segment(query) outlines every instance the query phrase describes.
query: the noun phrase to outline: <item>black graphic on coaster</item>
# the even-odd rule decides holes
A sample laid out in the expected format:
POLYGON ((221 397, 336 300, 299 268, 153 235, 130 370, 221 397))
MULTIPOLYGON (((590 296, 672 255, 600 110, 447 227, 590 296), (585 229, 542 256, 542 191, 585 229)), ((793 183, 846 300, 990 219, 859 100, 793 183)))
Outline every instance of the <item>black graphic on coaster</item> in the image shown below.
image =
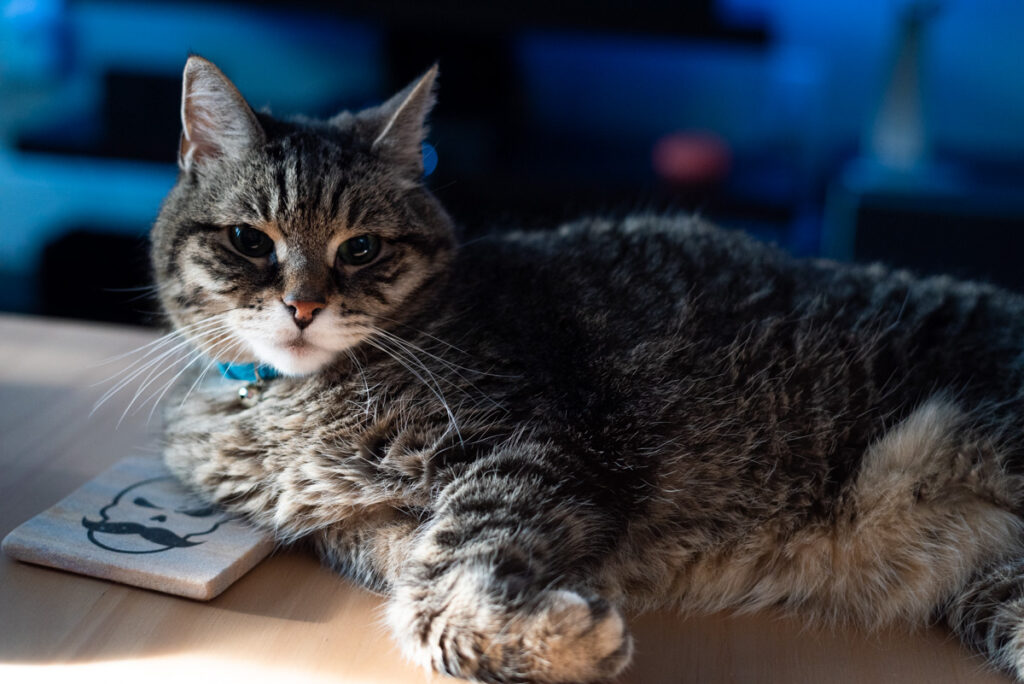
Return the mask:
POLYGON ((173 477, 165 476, 140 481, 120 491, 109 504, 99 510, 101 520, 93 521, 86 516, 82 518, 82 526, 88 530, 87 537, 93 544, 107 550, 119 553, 140 554, 163 552, 171 549, 192 547, 204 543, 193 539, 213 532, 231 517, 215 507, 203 504, 197 500, 183 499, 173 477))

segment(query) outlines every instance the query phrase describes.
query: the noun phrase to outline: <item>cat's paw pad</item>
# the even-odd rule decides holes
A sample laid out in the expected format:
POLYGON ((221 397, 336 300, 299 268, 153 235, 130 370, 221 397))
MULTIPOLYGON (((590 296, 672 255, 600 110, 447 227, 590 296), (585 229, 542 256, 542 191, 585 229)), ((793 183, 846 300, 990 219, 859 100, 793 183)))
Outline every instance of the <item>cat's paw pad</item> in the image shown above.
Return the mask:
POLYGON ((587 599, 573 591, 553 590, 542 595, 536 613, 528 619, 522 637, 522 645, 526 651, 533 654, 533 665, 545 681, 558 682, 587 681, 612 677, 624 669, 632 654, 632 642, 621 614, 603 599, 587 599))

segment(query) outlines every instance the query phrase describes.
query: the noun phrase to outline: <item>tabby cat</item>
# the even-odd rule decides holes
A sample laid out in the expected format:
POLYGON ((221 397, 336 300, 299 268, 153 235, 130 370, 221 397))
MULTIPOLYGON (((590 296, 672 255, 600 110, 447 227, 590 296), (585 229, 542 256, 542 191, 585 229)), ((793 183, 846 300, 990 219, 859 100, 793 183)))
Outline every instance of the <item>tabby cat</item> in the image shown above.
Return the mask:
POLYGON ((325 120, 275 118, 253 110, 214 64, 194 56, 185 65, 178 178, 152 230, 152 259, 162 304, 176 331, 208 359, 252 366, 260 377, 243 402, 222 382, 188 382, 167 416, 166 461, 183 483, 286 540, 311 539, 331 567, 388 597, 387 621, 408 657, 449 675, 489 682, 570 682, 613 677, 628 664, 633 647, 622 612, 668 605, 702 611, 775 607, 825 621, 868 626, 945 620, 960 637, 1010 674, 1024 674, 1024 299, 987 285, 819 260, 802 260, 695 218, 636 215, 620 220, 587 219, 549 231, 502 233, 457 246, 451 220, 423 182, 421 147, 435 89, 436 67, 383 105, 325 120))

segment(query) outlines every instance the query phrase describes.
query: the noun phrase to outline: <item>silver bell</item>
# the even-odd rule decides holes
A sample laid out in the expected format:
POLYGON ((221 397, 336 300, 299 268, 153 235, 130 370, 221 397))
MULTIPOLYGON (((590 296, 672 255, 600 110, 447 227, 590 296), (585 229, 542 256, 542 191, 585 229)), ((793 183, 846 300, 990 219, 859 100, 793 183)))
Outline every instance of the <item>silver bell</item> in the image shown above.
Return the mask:
POLYGON ((238 397, 240 402, 247 407, 251 407, 260 401, 262 394, 262 387, 258 384, 254 383, 250 383, 243 386, 238 389, 238 397))

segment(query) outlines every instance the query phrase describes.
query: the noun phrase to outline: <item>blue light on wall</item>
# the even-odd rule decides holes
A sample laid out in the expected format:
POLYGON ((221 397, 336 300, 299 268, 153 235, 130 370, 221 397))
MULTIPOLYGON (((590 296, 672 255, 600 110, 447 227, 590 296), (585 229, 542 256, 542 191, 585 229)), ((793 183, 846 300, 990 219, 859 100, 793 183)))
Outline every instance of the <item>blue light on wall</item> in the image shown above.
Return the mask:
POLYGON ((385 63, 380 32, 367 24, 295 11, 280 11, 215 4, 122 2, 86 0, 67 4, 58 0, 0 0, 0 208, 4 228, 0 233, 0 277, 5 278, 4 306, 31 308, 30 286, 36 276, 43 247, 76 225, 92 225, 109 233, 144 237, 176 175, 176 134, 167 134, 165 164, 29 151, 16 143, 27 130, 48 130, 50 142, 61 138, 79 145, 94 137, 104 105, 103 84, 107 74, 116 71, 178 79, 189 52, 212 58, 234 81, 256 109, 272 106, 276 114, 332 115, 340 105, 364 103, 380 97, 385 63))

